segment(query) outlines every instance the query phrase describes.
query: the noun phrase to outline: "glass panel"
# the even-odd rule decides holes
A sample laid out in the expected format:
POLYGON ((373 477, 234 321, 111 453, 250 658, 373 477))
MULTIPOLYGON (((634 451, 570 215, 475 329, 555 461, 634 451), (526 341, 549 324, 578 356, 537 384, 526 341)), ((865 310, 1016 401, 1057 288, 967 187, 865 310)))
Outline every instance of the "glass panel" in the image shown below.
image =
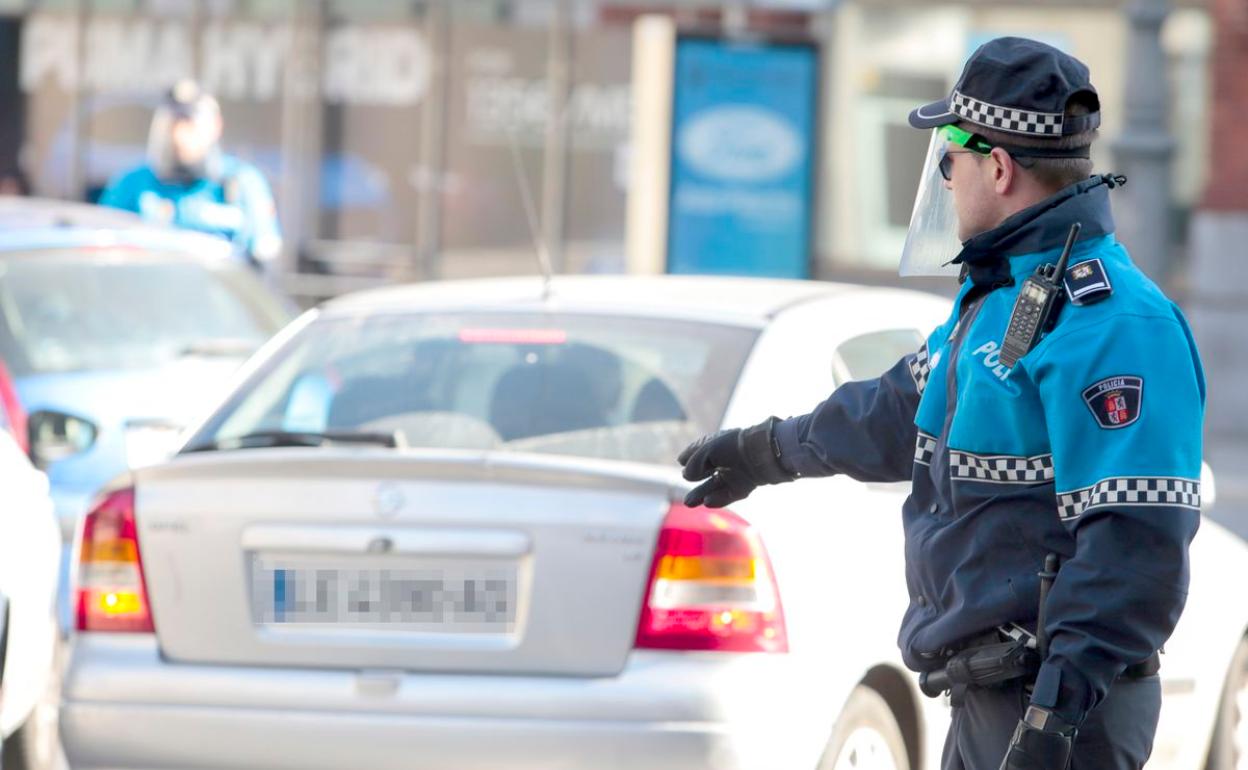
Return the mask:
POLYGON ((220 98, 224 122, 223 149, 257 165, 276 189, 281 165, 281 99, 291 31, 284 21, 208 16, 199 24, 170 7, 171 15, 99 13, 87 17, 85 61, 81 61, 77 40, 79 20, 74 14, 39 12, 29 14, 24 23, 21 65, 23 90, 30 95, 26 132, 31 163, 29 168, 37 193, 95 200, 110 178, 144 162, 151 115, 167 88, 178 78, 198 74, 208 91, 220 98), (76 137, 80 131, 87 142, 76 159, 76 137), (76 112, 72 100, 76 93, 83 101, 76 112))
MULTIPOLYGON (((415 240, 424 109, 430 92, 433 63, 429 38, 419 20, 409 17, 384 20, 347 18, 326 30, 322 54, 324 107, 321 115, 320 218, 320 238, 414 244, 415 240)), ((355 16, 368 16, 362 8, 356 9, 355 16)))
POLYGON ((190 445, 268 430, 395 432, 410 446, 536 452, 668 464, 688 442, 717 428, 757 331, 748 329, 652 319, 593 316, 497 314, 465 315, 452 313, 323 320, 308 328, 246 385, 190 445))
POLYGON ((140 259, 121 251, 113 261, 100 253, 88 259, 69 251, 10 257, 0 263, 0 354, 16 377, 33 373, 154 367, 201 348, 208 341, 216 341, 244 356, 279 329, 286 316, 243 266, 211 268, 199 262, 148 255, 140 259))
POLYGON ((632 27, 621 25, 576 30, 572 45, 574 78, 567 115, 569 142, 566 233, 568 267, 570 272, 623 272, 628 170, 627 144, 629 139, 631 99, 632 27))
POLYGON ((897 329, 870 333, 850 339, 838 347, 836 354, 847 375, 849 380, 863 380, 878 377, 897 363, 902 357, 914 353, 922 344, 924 339, 921 333, 912 329, 897 329))
POLYGON ((19 84, 19 58, 11 53, 19 50, 20 36, 20 20, 4 17, 4 4, 0 1, 0 50, 7 55, 0 56, 0 195, 19 193, 23 187, 19 178, 22 137, 22 125, 24 109, 24 101, 19 84))
POLYGON ((460 23, 452 25, 446 142, 446 181, 442 201, 444 259, 441 264, 444 275, 521 274, 536 272, 533 235, 522 200, 522 189, 526 184, 536 215, 540 219, 543 152, 549 100, 546 82, 548 31, 541 29, 460 23), (513 152, 520 156, 520 170, 518 174, 513 152))

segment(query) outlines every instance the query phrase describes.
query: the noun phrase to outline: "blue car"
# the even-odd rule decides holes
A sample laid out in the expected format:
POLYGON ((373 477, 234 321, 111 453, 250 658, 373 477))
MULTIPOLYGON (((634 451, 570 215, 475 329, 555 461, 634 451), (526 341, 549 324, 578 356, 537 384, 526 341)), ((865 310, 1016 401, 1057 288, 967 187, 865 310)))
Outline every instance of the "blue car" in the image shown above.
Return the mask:
POLYGON ((232 255, 229 243, 209 236, 145 224, 137 216, 93 206, 28 199, 0 198, 0 351, 28 417, 29 449, 33 462, 47 472, 64 541, 70 543, 76 523, 102 483, 130 468, 160 461, 174 449, 180 431, 210 406, 240 363, 292 317, 289 304, 232 255))

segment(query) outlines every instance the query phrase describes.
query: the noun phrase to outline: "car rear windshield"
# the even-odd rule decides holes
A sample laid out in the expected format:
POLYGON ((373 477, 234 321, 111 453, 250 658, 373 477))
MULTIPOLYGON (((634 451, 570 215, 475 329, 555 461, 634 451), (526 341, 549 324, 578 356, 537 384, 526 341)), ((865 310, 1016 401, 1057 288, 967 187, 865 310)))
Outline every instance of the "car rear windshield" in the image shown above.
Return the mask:
POLYGON ((242 265, 213 265, 183 256, 121 250, 97 250, 89 256, 68 250, 9 255, 0 260, 0 353, 14 376, 59 372, 110 369, 136 369, 158 366, 214 340, 231 344, 239 355, 259 345, 281 327, 286 314, 280 305, 242 265))
POLYGON ((449 314, 378 315, 364 319, 325 319, 311 324, 265 364, 187 446, 212 444, 266 431, 393 433, 403 446, 547 453, 668 465, 687 442, 718 427, 757 330, 696 322, 643 318, 553 314, 449 314))

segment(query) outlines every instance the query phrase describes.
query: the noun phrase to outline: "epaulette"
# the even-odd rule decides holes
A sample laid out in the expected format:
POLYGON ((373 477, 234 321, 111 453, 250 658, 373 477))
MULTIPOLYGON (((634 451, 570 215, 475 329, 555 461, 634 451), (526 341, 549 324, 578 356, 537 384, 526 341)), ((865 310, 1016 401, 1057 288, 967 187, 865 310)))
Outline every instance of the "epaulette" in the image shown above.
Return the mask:
POLYGON ((1098 257, 1070 266, 1064 275, 1064 286, 1070 302, 1075 305, 1090 305, 1108 298, 1113 292, 1113 288, 1102 262, 1098 257))

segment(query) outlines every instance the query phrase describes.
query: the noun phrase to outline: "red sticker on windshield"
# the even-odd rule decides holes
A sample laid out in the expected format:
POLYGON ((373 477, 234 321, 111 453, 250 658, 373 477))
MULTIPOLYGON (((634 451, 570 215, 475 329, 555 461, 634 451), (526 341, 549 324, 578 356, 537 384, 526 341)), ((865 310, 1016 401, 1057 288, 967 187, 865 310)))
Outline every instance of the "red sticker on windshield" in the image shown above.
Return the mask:
POLYGON ((554 345, 559 345, 567 343, 567 334, 565 330, 551 329, 527 329, 484 328, 480 329, 461 329, 458 335, 459 341, 464 343, 554 345))

